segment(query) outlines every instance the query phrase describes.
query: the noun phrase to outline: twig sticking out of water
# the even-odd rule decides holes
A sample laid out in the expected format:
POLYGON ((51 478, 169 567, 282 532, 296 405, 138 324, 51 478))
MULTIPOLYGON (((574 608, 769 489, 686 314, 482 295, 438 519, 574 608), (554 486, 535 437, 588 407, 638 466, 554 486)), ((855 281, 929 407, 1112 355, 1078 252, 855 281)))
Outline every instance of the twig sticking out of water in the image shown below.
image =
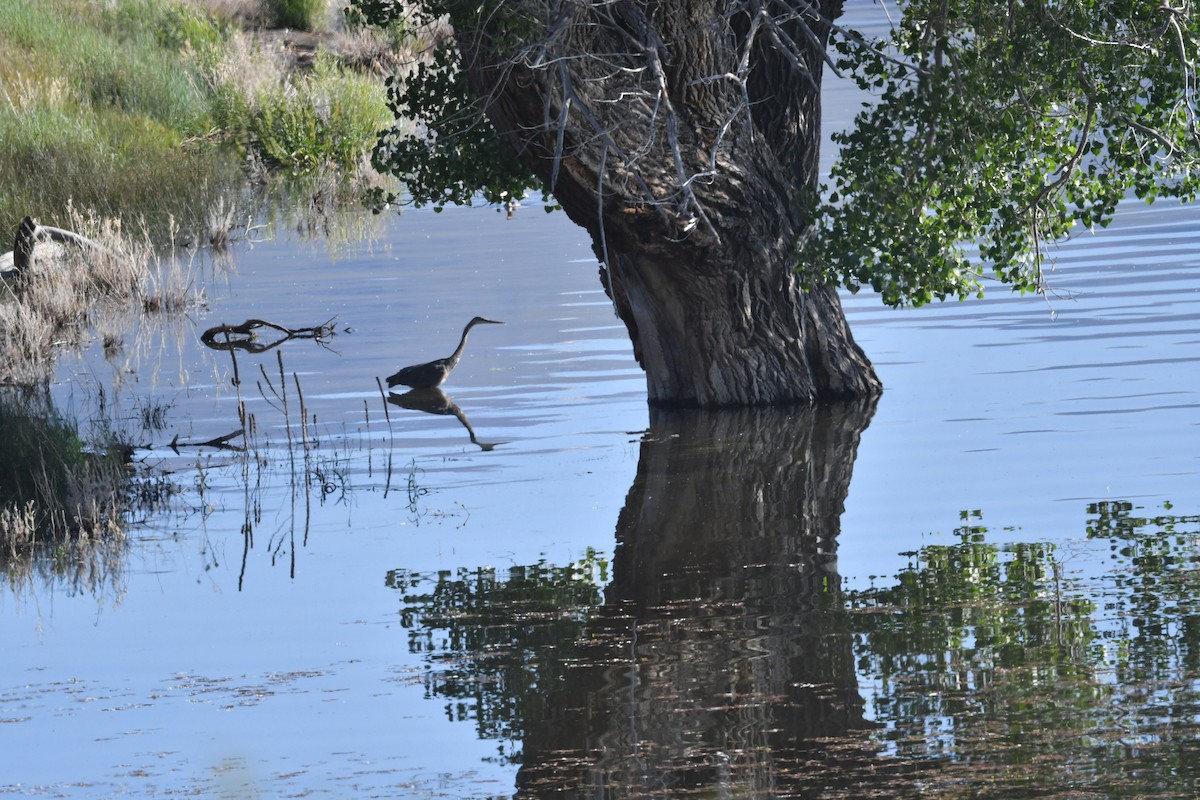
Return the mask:
POLYGON ((383 402, 383 409, 389 432, 389 438, 391 445, 388 449, 387 469, 384 493, 384 497, 386 498, 390 489, 390 485, 392 476, 392 454, 394 450, 395 441, 388 408, 387 394, 380 379, 376 377, 377 387, 383 402))
MULTIPOLYGON (((304 450, 307 457, 309 451, 308 428, 308 411, 306 407, 299 377, 297 373, 292 373, 293 380, 296 390, 300 411, 300 427, 301 445, 304 450)), ((282 356, 280 356, 280 364, 282 369, 282 356)))

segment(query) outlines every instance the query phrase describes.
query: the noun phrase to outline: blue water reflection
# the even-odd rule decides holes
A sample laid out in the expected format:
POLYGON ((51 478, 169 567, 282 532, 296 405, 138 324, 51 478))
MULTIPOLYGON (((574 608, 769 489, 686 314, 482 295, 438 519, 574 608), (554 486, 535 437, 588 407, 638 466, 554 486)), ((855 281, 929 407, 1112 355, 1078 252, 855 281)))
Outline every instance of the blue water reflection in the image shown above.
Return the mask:
MULTIPOLYGON (((610 553, 648 422, 643 383, 619 324, 598 289, 588 244, 564 218, 526 207, 511 221, 484 209, 390 217, 379 238, 336 254, 284 235, 234 252, 232 269, 208 280, 207 307, 193 317, 134 335, 115 363, 94 352, 63 362, 56 393, 65 407, 85 408, 98 392, 131 419, 150 402, 165 406, 166 428, 145 433, 144 461, 173 475, 181 492, 136 538, 116 579, 72 594, 34 583, 2 596, 6 652, 0 745, 11 756, 4 786, 33 795, 150 795, 192 787, 243 793, 398 791, 409 796, 510 794, 515 774, 489 743, 424 697, 425 661, 409 649, 385 575, 398 567, 422 575, 463 568, 573 562, 590 549, 610 553), (228 355, 200 347, 198 334, 211 325, 261 317, 292 325, 316 325, 336 315, 340 331, 326 347, 295 341, 259 358, 239 355, 240 394, 259 429, 260 459, 206 448, 171 450, 169 440, 201 441, 236 429, 238 396, 228 355), (446 391, 491 451, 475 446, 458 418, 386 404, 374 379, 426 354, 440 354, 475 313, 507 320, 468 350, 446 391), (263 383, 277 380, 281 353, 285 386, 300 381, 313 448, 306 456, 320 483, 296 479, 285 442, 298 431, 298 396, 287 420, 263 383)), ((906 568, 911 550, 955 540, 961 509, 979 509, 993 542, 1040 540, 1067 548, 1082 536, 1088 504, 1113 498, 1146 505, 1194 503, 1200 459, 1198 350, 1200 303, 1193 207, 1132 207, 1108 230, 1063 247, 1052 282, 1072 298, 1046 301, 997 294, 982 302, 889 312, 868 297, 846 299, 850 322, 888 387, 859 445, 838 541, 839 575, 852 590, 906 568)))

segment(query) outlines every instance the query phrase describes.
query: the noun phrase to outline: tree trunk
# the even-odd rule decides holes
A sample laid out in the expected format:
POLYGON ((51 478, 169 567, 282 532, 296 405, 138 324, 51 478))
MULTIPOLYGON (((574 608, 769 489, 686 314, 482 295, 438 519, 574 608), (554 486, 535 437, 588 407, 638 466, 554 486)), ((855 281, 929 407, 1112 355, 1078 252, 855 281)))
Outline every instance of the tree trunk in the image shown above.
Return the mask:
POLYGON ((629 329, 638 361, 646 371, 649 400, 652 404, 709 407, 812 403, 878 394, 878 382, 865 355, 853 340, 835 291, 821 286, 806 294, 798 287, 789 261, 757 254, 741 268, 730 265, 715 270, 713 262, 676 244, 671 248, 645 248, 623 252, 608 250, 606 282, 618 313, 629 329))
POLYGON ((806 227, 799 199, 816 191, 820 135, 820 82, 828 20, 840 13, 840 2, 825 2, 824 18, 774 20, 757 4, 696 0, 660 4, 622 0, 594 5, 573 0, 524 0, 489 9, 475 28, 459 24, 456 33, 468 75, 494 125, 522 160, 550 189, 567 214, 591 234, 604 285, 630 335, 638 361, 645 370, 652 404, 711 407, 810 403, 879 393, 880 385, 865 354, 853 341, 835 291, 820 286, 805 293, 795 277, 795 243, 806 227), (521 40, 518 22, 528 27, 531 19, 542 20, 535 39, 521 40))

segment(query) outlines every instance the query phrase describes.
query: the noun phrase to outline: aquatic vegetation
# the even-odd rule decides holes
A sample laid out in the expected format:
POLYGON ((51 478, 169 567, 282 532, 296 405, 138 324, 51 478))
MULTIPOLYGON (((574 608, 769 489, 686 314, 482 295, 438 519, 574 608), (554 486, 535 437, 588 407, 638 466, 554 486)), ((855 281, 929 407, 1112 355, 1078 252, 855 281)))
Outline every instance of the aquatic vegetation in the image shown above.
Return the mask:
POLYGON ((15 565, 28 565, 35 555, 50 555, 61 560, 82 554, 101 541, 120 541, 123 537, 122 518, 127 508, 131 473, 128 465, 129 447, 113 439, 88 443, 80 438, 77 425, 58 415, 48 402, 28 393, 0 392, 0 449, 6 456, 0 463, 0 564, 12 574, 15 565))

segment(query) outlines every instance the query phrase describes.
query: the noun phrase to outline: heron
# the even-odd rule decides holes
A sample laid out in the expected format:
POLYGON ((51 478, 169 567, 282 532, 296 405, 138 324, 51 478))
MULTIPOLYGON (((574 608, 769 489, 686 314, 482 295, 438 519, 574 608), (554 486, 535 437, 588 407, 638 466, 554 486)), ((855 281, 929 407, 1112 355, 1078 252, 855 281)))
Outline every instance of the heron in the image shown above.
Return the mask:
POLYGON ((412 389, 402 394, 391 392, 387 398, 387 402, 400 407, 437 415, 453 415, 467 431, 471 442, 485 451, 492 451, 502 442, 491 443, 480 441, 466 415, 456 403, 440 387, 431 389, 412 389))
POLYGON ((476 316, 464 328, 461 339, 455 351, 450 356, 421 364, 406 367, 385 379, 389 388, 399 385, 404 385, 416 389, 431 389, 439 387, 458 363, 464 350, 470 330, 477 324, 503 324, 505 323, 476 316))

